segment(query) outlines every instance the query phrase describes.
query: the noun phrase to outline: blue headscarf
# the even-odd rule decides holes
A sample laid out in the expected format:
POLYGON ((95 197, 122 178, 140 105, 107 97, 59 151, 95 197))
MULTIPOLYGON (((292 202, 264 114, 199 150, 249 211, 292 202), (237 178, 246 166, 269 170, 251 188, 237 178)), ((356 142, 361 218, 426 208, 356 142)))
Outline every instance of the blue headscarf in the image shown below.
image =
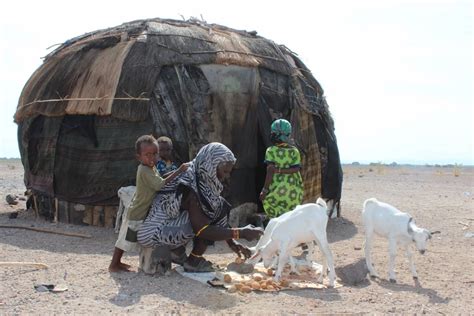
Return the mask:
POLYGON ((292 129, 290 122, 284 119, 277 119, 272 123, 271 128, 271 135, 272 141, 277 142, 283 142, 287 143, 289 142, 292 129))

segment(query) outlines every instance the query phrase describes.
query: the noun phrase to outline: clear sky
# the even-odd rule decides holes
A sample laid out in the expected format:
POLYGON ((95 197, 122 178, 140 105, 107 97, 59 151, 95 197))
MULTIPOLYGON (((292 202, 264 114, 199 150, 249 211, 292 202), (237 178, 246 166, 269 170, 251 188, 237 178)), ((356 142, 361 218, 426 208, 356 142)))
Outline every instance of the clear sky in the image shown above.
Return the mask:
POLYGON ((115 26, 132 20, 157 17, 177 19, 202 16, 208 23, 215 23, 238 29, 257 30, 258 34, 288 47, 297 53, 323 87, 334 119, 342 162, 427 163, 447 164, 451 163, 474 164, 473 56, 473 5, 471 1, 422 1, 418 0, 400 1, 336 1, 249 1, 245 0, 233 1, 157 1, 121 1, 55 1, 51 0, 33 1, 3 1, 0 20, 0 157, 19 157, 16 134, 17 128, 12 120, 22 88, 30 76, 40 65, 50 46, 90 31, 115 26))

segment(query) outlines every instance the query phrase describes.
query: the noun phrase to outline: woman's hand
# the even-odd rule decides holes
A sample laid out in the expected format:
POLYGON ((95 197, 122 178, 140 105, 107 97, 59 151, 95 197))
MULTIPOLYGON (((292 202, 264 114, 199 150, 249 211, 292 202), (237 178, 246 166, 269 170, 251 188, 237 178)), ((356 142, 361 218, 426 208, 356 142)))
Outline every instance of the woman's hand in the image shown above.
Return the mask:
POLYGON ((233 251, 237 254, 239 258, 243 255, 245 259, 248 259, 252 255, 250 249, 247 247, 231 239, 227 241, 228 245, 231 249, 233 251))
POLYGON ((262 228, 258 227, 259 228, 255 227, 248 225, 240 229, 240 237, 247 240, 247 241, 251 241, 260 238, 261 234, 262 236, 264 232, 262 228))

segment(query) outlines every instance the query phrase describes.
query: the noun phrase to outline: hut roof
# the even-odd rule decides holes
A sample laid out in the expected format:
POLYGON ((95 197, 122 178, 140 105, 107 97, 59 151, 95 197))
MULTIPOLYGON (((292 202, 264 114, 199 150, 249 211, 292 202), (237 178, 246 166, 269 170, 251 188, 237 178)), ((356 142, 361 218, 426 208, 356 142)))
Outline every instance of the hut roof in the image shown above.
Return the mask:
MULTIPOLYGON (((81 115, 109 115, 132 121, 144 120, 148 114, 147 104, 150 98, 146 91, 118 91, 120 80, 138 80, 135 74, 145 67, 159 67, 178 64, 219 64, 266 68, 284 75, 298 76, 301 80, 314 80, 313 76, 304 76, 301 72, 309 72, 302 62, 286 47, 259 36, 254 32, 241 31, 215 24, 207 24, 197 20, 183 21, 155 18, 128 22, 119 26, 92 32, 70 39, 45 57, 44 62, 25 85, 14 117, 16 122, 20 122, 27 118, 41 114, 46 116, 81 115), (121 73, 126 70, 133 75, 128 76, 121 73)), ((318 95, 322 99, 305 100, 301 106, 316 115, 318 109, 325 105, 322 90, 317 82, 306 84, 302 85, 310 89, 315 86, 319 87, 318 95)))

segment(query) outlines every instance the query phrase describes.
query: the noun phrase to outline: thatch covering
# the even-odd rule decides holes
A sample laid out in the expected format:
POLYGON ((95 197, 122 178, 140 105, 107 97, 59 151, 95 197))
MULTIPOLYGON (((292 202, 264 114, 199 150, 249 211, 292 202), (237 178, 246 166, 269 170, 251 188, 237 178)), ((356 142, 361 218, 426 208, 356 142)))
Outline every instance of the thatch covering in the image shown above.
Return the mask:
POLYGON ((89 33, 67 41, 46 57, 43 63, 26 84, 20 98, 15 118, 19 126, 19 144, 25 171, 26 186, 40 193, 77 203, 102 205, 115 203, 118 187, 133 184, 136 168, 133 146, 136 138, 143 134, 167 135, 173 139, 178 160, 186 161, 193 157, 201 146, 212 141, 222 142, 231 148, 238 158, 232 181, 231 201, 236 205, 249 201, 256 201, 264 179, 264 150, 269 145, 270 123, 277 118, 286 118, 294 125, 294 141, 302 152, 305 187, 305 200, 314 200, 319 195, 340 200, 342 177, 333 123, 321 87, 301 61, 289 49, 259 36, 254 32, 237 31, 223 26, 192 21, 151 19, 131 22, 116 27, 89 33))

